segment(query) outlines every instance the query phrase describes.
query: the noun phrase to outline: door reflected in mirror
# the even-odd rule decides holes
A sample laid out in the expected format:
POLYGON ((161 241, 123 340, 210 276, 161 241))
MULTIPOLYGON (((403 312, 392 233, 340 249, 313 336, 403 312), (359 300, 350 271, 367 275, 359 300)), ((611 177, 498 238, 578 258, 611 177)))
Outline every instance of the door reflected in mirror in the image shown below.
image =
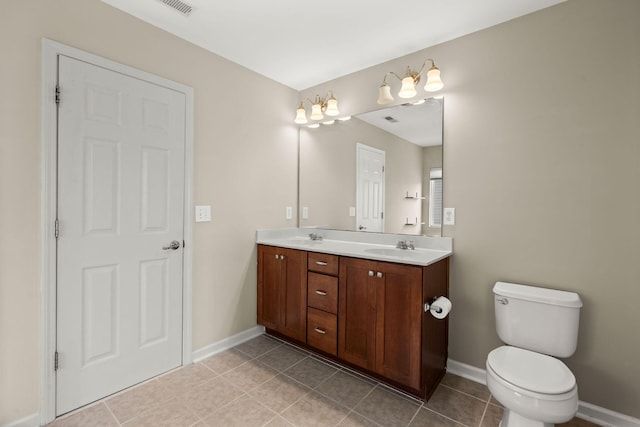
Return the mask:
POLYGON ((349 121, 340 121, 314 129, 304 127, 300 129, 299 202, 299 226, 352 231, 371 231, 400 234, 441 236, 442 198, 443 98, 429 98, 422 101, 389 107, 354 116, 349 121))

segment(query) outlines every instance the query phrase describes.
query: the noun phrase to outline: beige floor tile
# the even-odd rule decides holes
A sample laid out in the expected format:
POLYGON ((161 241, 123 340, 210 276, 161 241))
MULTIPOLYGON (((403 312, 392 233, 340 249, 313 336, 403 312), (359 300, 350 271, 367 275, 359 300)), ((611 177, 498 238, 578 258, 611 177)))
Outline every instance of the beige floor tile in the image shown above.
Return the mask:
POLYGON ((201 363, 219 374, 223 374, 233 369, 234 369, 252 359, 251 357, 235 349, 230 349, 217 354, 201 361, 201 363))
POLYGON ((459 376, 446 373, 441 383, 441 384, 462 392, 466 393, 483 400, 488 401, 491 396, 486 386, 459 376))
POLYGON ((388 389, 383 387, 378 386, 370 393, 353 409, 360 414, 386 427, 407 426, 414 416, 420 407, 420 404, 388 389))
POLYGON ((280 416, 275 416, 269 423, 265 424, 265 426, 263 427, 294 427, 294 425, 287 421, 287 420, 280 416))
POLYGON ((199 421, 197 416, 178 399, 174 399, 166 403, 160 405, 153 409, 149 410, 141 415, 130 420, 123 424, 123 427, 189 427, 195 424, 199 421))
POLYGON ((187 391, 178 398, 196 414, 203 419, 209 416, 218 409, 228 404, 243 395, 242 391, 221 377, 216 377, 187 391))
POLYGON ((245 394, 227 405, 217 410, 211 415, 205 419, 207 425, 213 427, 260 427, 274 418, 277 414, 267 408, 254 399, 245 394))
POLYGON ((200 363, 197 363, 184 366, 177 370, 168 374, 158 377, 158 381, 166 388, 175 395, 179 395, 217 376, 214 372, 200 363))
POLYGON ((276 412, 280 413, 311 391, 310 388, 284 375, 278 375, 255 389, 249 392, 250 395, 263 404, 276 412))
POLYGON ((338 424, 338 427, 382 427, 381 425, 360 415, 355 412, 351 412, 347 417, 338 424))
POLYGON ((409 425, 409 427, 463 427, 463 425, 458 423, 430 410, 425 408, 421 408, 416 415, 412 421, 409 425))
POLYGON ((489 403, 486 407, 484 415, 481 423, 481 427, 498 427, 502 418, 503 412, 503 407, 495 405, 489 403))
POLYGON ((223 375, 224 378, 235 386, 246 392, 264 383, 278 375, 278 371, 254 359, 230 371, 223 375))
POLYGON ((119 425, 104 403, 101 402, 78 411, 67 416, 62 417, 47 425, 49 427, 84 427, 88 426, 103 427, 117 427, 119 425))
POLYGON ((463 393, 444 386, 439 386, 429 400, 424 406, 429 409, 465 425, 477 425, 482 418, 486 404, 484 401, 463 393))
POLYGON ((269 337, 265 335, 262 335, 257 337, 238 345, 233 348, 238 350, 248 355, 253 358, 259 357, 265 353, 274 349, 282 344, 281 342, 269 337))
POLYGON ((339 371, 318 386, 315 390, 349 408, 353 408, 368 394, 372 391, 376 384, 372 381, 363 379, 362 377, 357 377, 343 371, 339 371))
POLYGON ((158 379, 154 379, 109 398, 104 402, 116 418, 119 423, 123 423, 139 415, 143 412, 159 404, 170 400, 175 397, 174 393, 162 385, 158 379))
POLYGON ((312 388, 317 386, 336 372, 337 372, 337 369, 314 358, 306 358, 285 371, 284 374, 312 388))
POLYGON ((345 418, 350 412, 348 408, 344 407, 322 395, 315 392, 311 392, 284 411, 282 416, 297 426, 312 427, 322 427, 335 426, 345 418))
POLYGON ((307 354, 288 345, 283 345, 264 354, 258 358, 259 361, 279 371, 283 371, 289 368, 309 356, 307 354))

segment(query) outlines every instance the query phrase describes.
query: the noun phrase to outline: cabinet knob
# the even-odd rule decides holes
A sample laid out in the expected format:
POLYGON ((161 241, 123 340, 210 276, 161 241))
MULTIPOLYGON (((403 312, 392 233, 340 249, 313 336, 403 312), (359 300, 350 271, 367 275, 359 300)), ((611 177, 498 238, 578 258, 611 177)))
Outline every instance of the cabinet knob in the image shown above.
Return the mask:
POLYGON ((317 327, 313 330, 316 330, 314 331, 320 334, 326 334, 327 332, 326 330, 318 327, 317 327))
POLYGON ((369 277, 370 276, 374 276, 374 272, 371 270, 369 271, 368 272, 369 277))
POLYGON ((381 272, 377 272, 377 274, 376 274, 378 278, 382 278, 383 277, 383 273, 381 272))

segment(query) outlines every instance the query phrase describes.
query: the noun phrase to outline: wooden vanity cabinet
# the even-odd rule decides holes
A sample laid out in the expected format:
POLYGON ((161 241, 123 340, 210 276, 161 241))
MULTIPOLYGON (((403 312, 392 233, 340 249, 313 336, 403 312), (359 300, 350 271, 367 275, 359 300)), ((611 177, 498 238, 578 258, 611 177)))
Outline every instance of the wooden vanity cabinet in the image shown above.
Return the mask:
POLYGON ((306 343, 307 323, 307 252, 298 250, 275 247, 264 245, 258 245, 258 296, 257 319, 258 323, 270 329, 300 342, 306 343))
POLYGON ((412 265, 377 261, 258 245, 258 323, 265 326, 268 332, 281 338, 290 340, 377 378, 423 399, 428 399, 445 373, 448 341, 448 319, 440 320, 424 312, 424 305, 439 296, 448 296, 448 284, 449 258, 424 267, 412 265))
POLYGON ((338 357, 350 363, 374 372, 411 389, 419 391, 422 387, 421 371, 422 325, 423 312, 422 293, 422 267, 342 257, 340 265, 339 293, 340 291, 338 357))

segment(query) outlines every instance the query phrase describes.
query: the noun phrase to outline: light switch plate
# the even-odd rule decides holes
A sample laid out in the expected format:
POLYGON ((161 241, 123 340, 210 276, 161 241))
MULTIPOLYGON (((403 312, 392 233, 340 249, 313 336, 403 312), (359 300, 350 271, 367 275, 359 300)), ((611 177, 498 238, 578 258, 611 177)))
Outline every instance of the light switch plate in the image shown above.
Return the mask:
POLYGON ((455 225, 455 208, 444 208, 443 210, 443 214, 444 218, 443 223, 445 225, 455 225))
POLYGON ((209 205, 201 205, 199 206, 195 206, 195 222, 207 222, 211 221, 211 206, 209 205))
POLYGON ((356 208, 354 207, 349 207, 349 216, 351 217, 355 217, 356 215, 356 208))

